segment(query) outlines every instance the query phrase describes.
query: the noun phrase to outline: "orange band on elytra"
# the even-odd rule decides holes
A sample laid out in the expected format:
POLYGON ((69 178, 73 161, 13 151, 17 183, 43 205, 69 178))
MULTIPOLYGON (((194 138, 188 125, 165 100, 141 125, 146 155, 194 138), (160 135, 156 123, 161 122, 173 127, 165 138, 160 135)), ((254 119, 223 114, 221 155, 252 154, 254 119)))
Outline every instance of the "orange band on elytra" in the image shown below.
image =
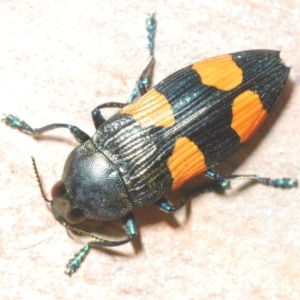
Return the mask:
POLYGON ((165 96, 154 89, 152 89, 142 97, 136 101, 125 107, 119 113, 130 115, 134 117, 135 121, 144 127, 155 126, 171 127, 175 124, 175 119, 172 110, 172 108, 165 96))
POLYGON ((247 141, 259 127, 265 119, 267 115, 267 111, 263 107, 259 95, 253 92, 254 91, 247 90, 235 98, 232 105, 232 113, 233 117, 231 125, 232 129, 236 131, 240 138, 240 143, 247 141))
POLYGON ((223 91, 229 91, 241 84, 243 80, 243 72, 241 68, 234 62, 231 55, 223 55, 215 58, 209 59, 196 63, 191 68, 196 71, 201 78, 202 83, 206 85, 211 86, 223 91))
POLYGON ((194 177, 202 173, 207 169, 205 163, 205 158, 203 154, 194 142, 190 140, 186 137, 180 137, 176 139, 174 148, 172 154, 168 160, 167 164, 173 179, 172 190, 175 190, 182 186, 185 182, 194 177))

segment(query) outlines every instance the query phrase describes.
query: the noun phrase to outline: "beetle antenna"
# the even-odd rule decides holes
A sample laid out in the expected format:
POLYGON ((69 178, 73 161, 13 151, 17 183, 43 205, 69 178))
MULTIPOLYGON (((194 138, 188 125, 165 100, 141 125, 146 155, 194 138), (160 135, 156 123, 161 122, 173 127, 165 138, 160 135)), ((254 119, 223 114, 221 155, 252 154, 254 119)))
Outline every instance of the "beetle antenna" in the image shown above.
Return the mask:
POLYGON ((37 168, 35 160, 33 156, 31 156, 32 161, 33 165, 33 166, 35 173, 40 189, 43 199, 47 202, 52 202, 52 201, 47 199, 45 195, 44 190, 43 190, 41 182, 37 168))

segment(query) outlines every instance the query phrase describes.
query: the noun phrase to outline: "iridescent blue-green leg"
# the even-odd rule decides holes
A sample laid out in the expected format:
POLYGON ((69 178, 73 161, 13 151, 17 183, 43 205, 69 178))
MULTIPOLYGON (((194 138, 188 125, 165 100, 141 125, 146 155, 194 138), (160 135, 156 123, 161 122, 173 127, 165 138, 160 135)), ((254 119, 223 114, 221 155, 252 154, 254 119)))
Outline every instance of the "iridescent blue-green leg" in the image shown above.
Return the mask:
POLYGON ((207 184, 204 186, 198 189, 193 190, 186 193, 186 194, 178 206, 175 206, 164 197, 163 197, 159 200, 155 202, 154 201, 154 205, 158 206, 161 210, 167 213, 171 213, 176 211, 183 207, 189 200, 192 194, 197 193, 202 193, 210 191, 216 191, 214 192, 224 193, 225 190, 230 188, 230 185, 228 180, 219 180, 211 184, 207 184))
POLYGON ((100 109, 107 108, 122 108, 128 104, 123 103, 113 102, 109 102, 98 106, 93 110, 91 114, 92 114, 92 118, 96 129, 98 129, 98 128, 102 123, 106 121, 102 115, 100 111, 100 109))
POLYGON ((45 126, 40 128, 36 128, 34 129, 28 125, 25 121, 21 121, 18 117, 11 115, 4 115, 2 119, 3 122, 10 127, 13 128, 19 129, 20 131, 33 136, 36 136, 48 131, 59 128, 65 128, 69 129, 72 134, 79 143, 82 143, 91 138, 90 137, 90 136, 76 126, 75 126, 68 124, 56 123, 45 126))
POLYGON ((144 70, 140 76, 136 87, 132 93, 128 100, 128 103, 131 103, 140 96, 144 95, 147 91, 151 85, 151 80, 153 72, 154 62, 155 62, 154 57, 154 53, 155 43, 154 43, 157 24, 154 14, 152 13, 153 14, 149 14, 149 18, 146 21, 146 27, 148 34, 148 42, 149 40, 148 46, 150 54, 150 60, 147 66, 144 70))
POLYGON ((80 250, 69 262, 66 267, 65 273, 69 275, 75 272, 79 267, 81 263, 88 253, 91 247, 113 247, 117 246, 122 245, 131 241, 138 233, 136 224, 134 216, 132 212, 130 212, 123 217, 122 220, 123 227, 128 237, 129 238, 119 241, 111 241, 104 239, 92 234, 76 228, 74 228, 65 223, 63 223, 66 227, 75 232, 85 235, 89 236, 95 239, 91 241, 80 250))
MULTIPOLYGON (((148 64, 140 76, 138 82, 137 80, 137 85, 132 94, 129 98, 127 102, 130 103, 140 96, 144 95, 147 91, 151 85, 151 81, 154 65, 154 61, 155 63, 153 52, 154 54, 154 41, 156 29, 157 24, 155 19, 154 14, 149 14, 149 17, 146 22, 146 27, 148 34, 148 38, 149 42, 148 46, 150 54, 150 60, 148 64)), ((109 102, 111 103, 107 103, 97 106, 92 112, 92 117, 96 130, 105 120, 99 109, 113 107, 122 108, 127 104, 114 102, 109 102)))
POLYGON ((220 181, 218 180, 224 181, 222 180, 237 179, 249 179, 267 186, 277 187, 285 189, 293 188, 298 186, 297 180, 289 178, 284 178, 274 179, 261 177, 257 175, 227 175, 227 176, 219 174, 215 171, 211 169, 210 169, 205 172, 205 175, 209 178, 220 181))
POLYGON ((154 203, 155 206, 159 207, 159 209, 167 213, 171 213, 176 211, 183 207, 188 201, 190 197, 190 193, 186 194, 184 198, 182 199, 181 203, 177 206, 175 206, 164 197, 163 197, 154 203))

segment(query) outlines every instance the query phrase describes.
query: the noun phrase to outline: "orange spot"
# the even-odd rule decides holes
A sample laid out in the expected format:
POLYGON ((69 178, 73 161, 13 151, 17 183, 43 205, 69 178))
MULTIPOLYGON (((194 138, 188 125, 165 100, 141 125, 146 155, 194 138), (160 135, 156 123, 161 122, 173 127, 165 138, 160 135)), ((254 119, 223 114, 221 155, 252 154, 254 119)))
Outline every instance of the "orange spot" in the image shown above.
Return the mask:
POLYGON ((120 113, 124 114, 128 114, 134 117, 135 120, 142 126, 147 127, 155 125, 156 126, 170 127, 174 125, 175 121, 171 106, 165 96, 158 92, 154 89, 152 89, 138 100, 130 104, 122 109, 120 113))
POLYGON ((229 91, 241 84, 243 80, 243 72, 241 68, 233 61, 232 56, 227 54, 227 55, 220 56, 202 61, 194 64, 191 68, 196 71, 201 78, 203 84, 214 87, 221 90, 225 91, 229 91))
POLYGON ((236 131, 240 138, 240 143, 247 141, 254 133, 259 127, 265 119, 267 115, 267 111, 263 107, 259 95, 253 92, 254 91, 247 90, 235 98, 232 107, 232 111, 233 117, 231 125, 232 129, 236 131))
POLYGON ((182 186, 185 182, 194 177, 202 173, 207 169, 205 163, 205 158, 203 154, 194 142, 185 137, 178 137, 175 142, 175 146, 172 154, 168 160, 167 164, 170 171, 173 179, 172 190, 175 190, 182 186))

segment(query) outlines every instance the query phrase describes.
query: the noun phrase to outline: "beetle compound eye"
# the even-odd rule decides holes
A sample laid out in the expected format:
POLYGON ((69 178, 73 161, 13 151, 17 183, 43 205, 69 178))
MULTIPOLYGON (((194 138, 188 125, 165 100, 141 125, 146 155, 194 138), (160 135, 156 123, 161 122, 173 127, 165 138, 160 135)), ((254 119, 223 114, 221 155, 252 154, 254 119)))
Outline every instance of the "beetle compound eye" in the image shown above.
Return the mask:
POLYGON ((74 208, 76 209, 73 209, 66 214, 65 219, 68 223, 72 224, 76 224, 81 222, 85 220, 86 218, 83 213, 79 208, 74 208))
POLYGON ((60 181, 56 182, 52 188, 51 192, 52 198, 53 199, 55 199, 63 195, 67 192, 65 185, 61 179, 60 181))

